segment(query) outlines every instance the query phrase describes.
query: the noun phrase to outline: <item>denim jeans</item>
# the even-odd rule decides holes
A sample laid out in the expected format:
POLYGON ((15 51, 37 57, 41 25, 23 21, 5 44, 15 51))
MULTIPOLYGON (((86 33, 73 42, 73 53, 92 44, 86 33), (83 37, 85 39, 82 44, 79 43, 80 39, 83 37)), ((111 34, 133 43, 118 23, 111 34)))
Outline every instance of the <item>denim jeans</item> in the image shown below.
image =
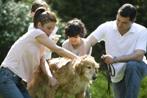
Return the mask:
POLYGON ((5 68, 1 67, 0 70, 0 98, 31 98, 25 86, 22 84, 21 79, 22 78, 20 78, 7 68, 5 68))
POLYGON ((121 82, 116 83, 112 83, 112 86, 115 98, 137 98, 138 96, 139 91, 140 87, 141 81, 144 77, 146 74, 147 76, 147 64, 143 63, 145 62, 129 61, 126 66, 125 75, 123 79, 124 80, 119 81, 121 82))

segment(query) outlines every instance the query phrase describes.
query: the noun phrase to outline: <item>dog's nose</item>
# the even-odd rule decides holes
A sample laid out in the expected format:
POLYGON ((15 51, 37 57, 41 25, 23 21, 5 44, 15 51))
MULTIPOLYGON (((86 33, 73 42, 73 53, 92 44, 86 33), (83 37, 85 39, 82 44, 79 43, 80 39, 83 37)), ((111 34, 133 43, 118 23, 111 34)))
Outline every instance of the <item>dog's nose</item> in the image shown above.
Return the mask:
POLYGON ((95 73, 92 77, 92 80, 96 80, 97 76, 96 78, 96 74, 95 73))

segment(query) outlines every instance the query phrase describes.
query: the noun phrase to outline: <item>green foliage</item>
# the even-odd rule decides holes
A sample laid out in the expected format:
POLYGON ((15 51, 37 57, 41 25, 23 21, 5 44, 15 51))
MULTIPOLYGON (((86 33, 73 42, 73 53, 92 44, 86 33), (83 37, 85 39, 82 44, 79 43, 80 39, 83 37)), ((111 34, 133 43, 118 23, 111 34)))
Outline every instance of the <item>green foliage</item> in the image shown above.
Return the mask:
POLYGON ((107 20, 114 19, 115 19, 115 15, 114 15, 116 11, 115 9, 118 8, 118 4, 117 0, 108 0, 110 1, 106 0, 54 0, 52 3, 52 8, 57 11, 59 17, 61 17, 61 20, 62 18, 64 22, 76 17, 81 19, 86 25, 86 26, 90 32, 95 29, 98 25, 99 24, 107 20))
POLYGON ((142 82, 141 85, 140 91, 139 94, 139 98, 147 98, 146 91, 147 93, 147 77, 145 77, 142 82))
POLYGON ((91 91, 90 89, 92 96, 92 98, 112 98, 112 93, 109 94, 107 91, 108 90, 107 87, 108 87, 107 83, 108 83, 106 78, 100 73, 99 74, 96 81, 95 80, 91 86, 91 91))
POLYGON ((14 42, 19 37, 24 33, 27 31, 28 23, 30 19, 28 16, 29 8, 30 7, 24 4, 25 3, 17 2, 17 3, 12 0, 10 1, 4 2, 0 1, 0 29, 1 27, 0 32, 1 32, 0 39, 0 45, 1 45, 0 49, 0 53, 1 57, 0 58, 0 62, 1 62, 7 53, 7 52, 10 47, 14 42))
MULTIPOLYGON (((113 96, 112 89, 110 94, 107 93, 107 81, 105 77, 104 78, 104 74, 103 76, 100 72, 97 79, 97 80, 93 82, 93 85, 92 83, 91 88, 92 98, 113 98, 112 94, 113 96)), ((145 77, 141 83, 141 89, 140 87, 139 97, 137 98, 147 98, 146 91, 147 93, 147 84, 146 86, 147 81, 147 77, 145 77)))

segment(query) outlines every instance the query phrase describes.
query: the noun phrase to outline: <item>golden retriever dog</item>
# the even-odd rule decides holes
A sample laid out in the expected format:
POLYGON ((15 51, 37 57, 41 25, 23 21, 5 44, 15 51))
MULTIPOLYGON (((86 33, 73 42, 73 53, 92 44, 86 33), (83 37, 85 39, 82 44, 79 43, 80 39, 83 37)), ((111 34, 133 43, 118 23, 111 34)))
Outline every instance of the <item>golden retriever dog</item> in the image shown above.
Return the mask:
POLYGON ((99 64, 97 63, 96 62, 92 56, 90 56, 86 55, 79 58, 81 59, 71 60, 64 58, 54 58, 48 61, 49 65, 53 75, 57 80, 59 82, 59 86, 56 88, 51 87, 50 84, 50 83, 46 75, 42 72, 40 67, 39 66, 36 72, 35 72, 32 80, 28 87, 30 93, 32 97, 33 98, 55 98, 55 97, 58 92, 62 93, 62 98, 70 98, 68 97, 72 95, 76 98, 84 98, 84 94, 85 90, 89 84, 92 80, 96 79, 96 72, 99 67, 99 64))

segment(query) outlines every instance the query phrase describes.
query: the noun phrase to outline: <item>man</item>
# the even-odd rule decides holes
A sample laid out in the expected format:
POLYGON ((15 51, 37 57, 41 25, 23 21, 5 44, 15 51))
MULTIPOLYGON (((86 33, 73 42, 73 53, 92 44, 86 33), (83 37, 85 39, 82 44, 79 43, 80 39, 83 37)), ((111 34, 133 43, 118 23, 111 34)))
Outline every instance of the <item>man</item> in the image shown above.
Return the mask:
POLYGON ((147 64, 145 63, 145 59, 144 55, 146 51, 146 46, 147 40, 146 35, 147 37, 147 29, 144 27, 134 22, 136 18, 136 8, 131 4, 123 4, 119 9, 117 13, 116 20, 103 23, 87 38, 89 42, 87 43, 91 46, 102 40, 105 41, 106 55, 103 56, 104 62, 109 65, 110 64, 114 65, 115 71, 115 76, 111 76, 112 86, 114 94, 114 98, 137 98, 139 91, 141 81, 143 78, 147 73, 147 64))

